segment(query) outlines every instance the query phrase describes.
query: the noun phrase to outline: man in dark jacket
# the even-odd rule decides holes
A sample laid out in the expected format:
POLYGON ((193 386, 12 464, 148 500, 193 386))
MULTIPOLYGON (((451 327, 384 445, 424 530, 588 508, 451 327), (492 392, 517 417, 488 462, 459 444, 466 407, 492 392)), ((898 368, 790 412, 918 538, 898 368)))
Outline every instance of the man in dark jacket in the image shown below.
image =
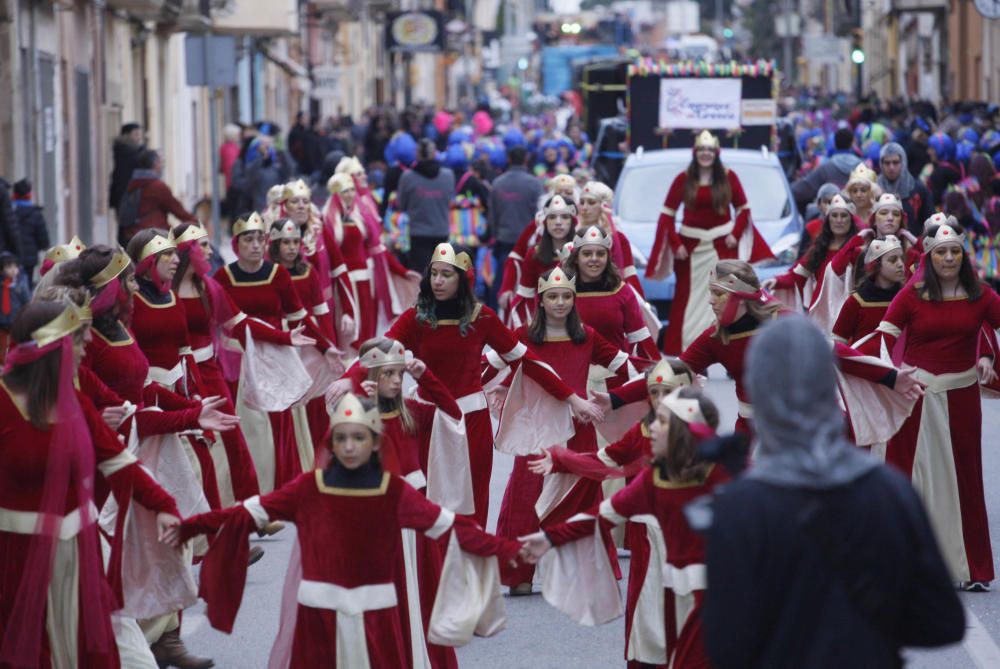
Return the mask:
POLYGON ((792 192, 799 210, 803 213, 806 206, 815 199, 820 186, 829 182, 841 187, 845 185, 851 172, 862 160, 853 152, 854 134, 849 128, 840 128, 834 135, 835 152, 830 157, 811 172, 792 184, 792 192))
POLYGON ((109 207, 117 211, 119 203, 127 188, 136 167, 136 163, 143 144, 143 135, 141 127, 136 123, 127 123, 122 126, 120 135, 113 142, 113 168, 110 180, 109 191, 109 207))
POLYGON ((141 153, 126 192, 140 191, 137 219, 134 224, 124 229, 119 229, 119 240, 123 247, 139 231, 147 228, 170 229, 168 216, 171 214, 181 222, 197 222, 197 218, 191 213, 175 198, 167 184, 161 180, 162 162, 158 152, 147 148, 141 153))
POLYGON ((50 245, 46 221, 43 214, 43 208, 34 203, 32 195, 32 183, 26 179, 22 179, 14 185, 14 199, 15 221, 20 247, 19 259, 24 269, 28 286, 33 288, 33 274, 38 261, 39 252, 48 249, 50 245))
POLYGON ((0 252, 6 251, 19 256, 20 245, 15 225, 15 219, 10 197, 10 183, 0 177, 0 252))
POLYGON ((705 647, 714 669, 757 668, 780 669, 901 668, 903 646, 938 646, 961 641, 965 630, 964 611, 939 550, 923 505, 908 480, 848 442, 838 401, 837 376, 828 340, 805 316, 789 316, 772 321, 749 345, 746 383, 754 408, 754 427, 759 441, 753 466, 741 478, 723 487, 711 502, 711 515, 688 512, 689 521, 709 521, 707 553, 707 588, 703 613, 705 647))
POLYGON ((431 140, 425 139, 419 143, 416 166, 401 176, 398 191, 399 209, 408 215, 411 247, 406 259, 408 268, 423 273, 430 262, 435 246, 448 240, 450 229, 450 208, 455 192, 455 176, 451 170, 442 166, 436 157, 436 148, 431 140))
POLYGON ((502 284, 504 263, 525 227, 533 222, 544 188, 541 181, 526 169, 527 153, 523 146, 513 146, 507 151, 509 167, 506 172, 495 179, 489 200, 488 213, 489 217, 490 237, 494 240, 493 253, 495 260, 495 276, 491 293, 487 298, 488 305, 496 306, 496 291, 502 284))

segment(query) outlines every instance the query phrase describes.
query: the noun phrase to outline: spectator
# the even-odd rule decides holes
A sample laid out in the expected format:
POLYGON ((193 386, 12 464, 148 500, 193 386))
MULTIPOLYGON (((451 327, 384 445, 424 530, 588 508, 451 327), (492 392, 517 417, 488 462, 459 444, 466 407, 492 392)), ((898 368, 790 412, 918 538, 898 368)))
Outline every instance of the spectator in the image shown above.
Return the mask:
POLYGON ((134 122, 123 125, 119 136, 113 142, 113 168, 110 180, 109 193, 109 206, 117 212, 120 202, 126 191, 130 181, 143 145, 143 133, 140 125, 134 122))
POLYGON ((400 210, 408 215, 411 247, 407 257, 408 269, 422 272, 427 267, 436 244, 448 241, 449 231, 450 207, 455 189, 455 177, 451 170, 442 166, 436 157, 437 151, 433 141, 424 138, 418 145, 416 166, 401 176, 398 189, 398 203, 400 210))
POLYGON ((172 215, 181 222, 197 222, 197 218, 185 209, 183 205, 175 198, 167 184, 161 180, 162 168, 162 161, 158 152, 147 148, 140 155, 125 195, 122 199, 119 215, 119 241, 123 247, 140 230, 151 228, 165 230, 170 228, 168 215, 172 215), (130 215, 134 206, 135 216, 130 215))
POLYGON ((241 148, 241 128, 235 124, 227 124, 223 130, 224 140, 219 150, 220 173, 224 175, 227 192, 231 185, 233 173, 233 167, 239 156, 241 148))
POLYGON ((366 130, 364 138, 364 162, 366 167, 372 163, 377 161, 382 162, 385 160, 385 148, 389 141, 391 135, 386 118, 382 113, 378 113, 371 118, 367 131, 366 130))
POLYGON ((309 141, 309 120, 307 115, 303 111, 299 111, 296 115, 295 123, 287 137, 287 148, 289 153, 298 166, 300 174, 307 174, 311 173, 308 157, 309 141))
POLYGON ((273 134, 275 128, 267 122, 259 125, 259 134, 248 145, 245 158, 247 193, 250 199, 251 208, 255 211, 262 212, 267 208, 267 192, 274 186, 289 182, 291 172, 288 156, 276 147, 273 134))
POLYGON ((0 252, 0 298, 0 366, 4 362, 7 348, 10 326, 18 312, 31 300, 31 293, 26 281, 20 274, 18 259, 12 252, 0 252))
POLYGON ((488 204, 490 238, 493 239, 493 253, 495 260, 495 276, 491 293, 487 298, 487 304, 496 307, 496 290, 502 284, 504 264, 523 230, 529 223, 533 222, 539 200, 544 193, 542 183, 527 170, 527 151, 523 146, 515 145, 507 150, 509 168, 494 181, 488 204))
POLYGON ((901 200, 907 220, 907 227, 912 234, 919 237, 923 232, 924 221, 934 213, 933 203, 927 187, 913 176, 908 169, 908 159, 904 149, 899 143, 891 142, 881 148, 879 161, 881 173, 877 181, 883 192, 894 194, 901 200))
MULTIPOLYGON (((746 381, 754 407, 754 425, 758 441, 754 466, 741 478, 724 487, 712 501, 707 556, 707 590, 703 617, 705 647, 715 669, 766 667, 770 668, 900 667, 902 646, 937 646, 961 641, 965 631, 964 614, 921 502, 909 481, 845 440, 844 419, 837 398, 837 376, 828 340, 803 316, 787 316, 765 327, 749 346, 746 381)), ((688 513, 691 520, 705 520, 705 514, 688 513)))
POLYGON ((792 191, 797 205, 802 212, 807 204, 815 199, 820 186, 828 182, 833 183, 841 187, 845 185, 851 172, 862 160, 853 152, 854 134, 849 128, 841 128, 834 134, 834 141, 835 149, 833 155, 814 170, 792 184, 792 191))
POLYGON ((34 269, 38 262, 38 253, 49 248, 50 244, 46 221, 42 212, 43 208, 33 203, 31 182, 25 178, 14 184, 14 200, 15 222, 20 250, 20 262, 24 269, 25 279, 29 287, 33 287, 33 281, 34 269))
POLYGON ((8 182, 0 177, 0 251, 5 251, 19 255, 19 241, 15 225, 15 219, 10 197, 10 186, 8 182))

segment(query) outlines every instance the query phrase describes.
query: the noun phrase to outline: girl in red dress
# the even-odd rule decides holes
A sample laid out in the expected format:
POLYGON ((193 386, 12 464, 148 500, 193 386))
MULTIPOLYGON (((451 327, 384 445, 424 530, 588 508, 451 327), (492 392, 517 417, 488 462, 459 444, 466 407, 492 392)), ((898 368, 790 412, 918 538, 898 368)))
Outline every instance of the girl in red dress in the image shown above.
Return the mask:
MULTIPOLYGON (((300 473, 299 440, 304 440, 303 448, 312 449, 311 438, 301 432, 297 435, 291 406, 299 401, 311 385, 311 379, 298 357, 297 352, 288 347, 274 346, 271 351, 287 363, 280 379, 272 366, 269 378, 250 378, 244 373, 237 386, 231 388, 236 398, 236 407, 253 456, 260 489, 264 493, 294 478, 300 473), (247 388, 248 383, 267 388, 264 399, 270 399, 282 386, 286 392, 265 410, 247 405, 247 394, 254 395, 258 388, 247 388)), ((247 220, 240 219, 233 226, 233 247, 237 254, 237 260, 218 271, 214 277, 241 311, 273 328, 284 330, 284 322, 290 327, 289 340, 294 347, 317 345, 317 340, 303 333, 310 326, 306 319, 307 314, 294 289, 291 277, 286 269, 264 259, 268 234, 259 215, 253 213, 247 220)), ((265 341, 256 345, 256 349, 269 346, 265 341)))
POLYGON ((698 335, 711 325, 712 313, 704 297, 708 288, 710 273, 719 260, 738 258, 752 263, 772 257, 770 250, 751 222, 749 205, 738 176, 721 163, 719 140, 706 130, 695 139, 692 159, 686 171, 676 177, 670 187, 657 226, 656 236, 646 271, 647 278, 662 279, 676 270, 676 286, 668 326, 664 336, 663 349, 667 355, 678 355, 691 344, 698 335), (675 228, 675 220, 682 203, 684 207, 683 223, 678 232, 675 228))
MULTIPOLYGON (((435 411, 430 432, 422 435, 427 458, 427 497, 459 513, 472 515, 479 524, 486 524, 493 453, 493 431, 487 399, 483 391, 480 367, 485 346, 492 349, 491 353, 508 364, 527 356, 523 373, 555 398, 575 403, 572 390, 548 367, 539 363, 513 333, 502 324, 495 313, 475 300, 468 277, 473 264, 467 253, 457 253, 449 243, 436 246, 421 284, 421 291, 416 306, 408 309, 384 335, 400 342, 426 365, 448 389, 464 414, 459 424, 443 411, 435 411)), ((334 384, 327 396, 328 404, 352 388, 352 378, 359 382, 364 372, 359 367, 351 370, 351 376, 334 384)), ((495 366, 502 367, 498 359, 495 366)))
POLYGON ((832 334, 834 340, 850 346, 860 346, 874 334, 891 302, 898 293, 906 279, 902 245, 895 236, 889 235, 882 239, 877 239, 871 242, 865 255, 865 275, 858 287, 846 300, 833 327, 832 334))
POLYGON ((868 220, 876 201, 881 194, 881 189, 877 184, 877 173, 862 162, 852 170, 844 187, 843 193, 854 206, 856 215, 863 221, 868 220))
MULTIPOLYGON (((522 557, 536 561, 551 547, 594 537, 595 527, 606 528, 623 523, 630 518, 654 516, 660 532, 653 543, 651 560, 662 566, 662 571, 650 570, 646 580, 653 580, 663 600, 660 605, 637 611, 633 626, 640 623, 650 632, 635 666, 668 666, 680 669, 708 669, 709 665, 702 641, 700 608, 707 587, 704 537, 690 528, 684 516, 684 508, 694 499, 708 494, 730 478, 720 466, 703 463, 698 457, 698 443, 714 435, 720 418, 715 405, 696 388, 680 387, 660 401, 656 409, 656 418, 650 426, 650 445, 654 461, 624 489, 591 511, 565 523, 526 537, 522 557)), ((549 578, 542 588, 549 602, 560 607, 559 576, 562 565, 553 560, 541 566, 549 578)), ((590 593, 599 593, 600 583, 576 582, 590 593)), ((581 612, 562 609, 578 620, 581 612)), ((588 569, 583 564, 576 564, 577 569, 588 569)))
MULTIPOLYGON (((455 420, 461 420, 462 413, 445 386, 428 370, 423 362, 408 355, 400 342, 384 338, 375 338, 364 343, 359 352, 359 364, 368 371, 368 378, 361 383, 362 391, 377 401, 383 426, 379 456, 384 470, 400 477, 420 492, 426 488, 426 478, 422 467, 426 466, 426 453, 421 453, 420 435, 430 431, 436 406, 455 420), (415 381, 428 401, 404 396, 403 381, 406 373, 415 381)), ((441 573, 442 554, 437 544, 411 529, 402 529, 403 560, 397 562, 397 588, 402 610, 404 642, 413 659, 412 666, 440 669, 457 667, 457 659, 453 648, 427 642, 428 627, 441 573)))
MULTIPOLYGON (((606 368, 621 380, 628 380, 628 356, 605 339, 592 328, 583 324, 575 308, 575 281, 557 267, 537 279, 539 305, 530 326, 519 328, 515 334, 537 358, 551 366, 570 387, 582 412, 592 411, 585 403, 590 365, 606 368)), ((536 531, 540 526, 562 522, 578 511, 589 507, 602 497, 599 482, 566 473, 545 479, 529 470, 530 455, 518 455, 506 488, 498 520, 497 535, 513 538, 536 531)), ((573 435, 565 444, 573 453, 595 453, 598 445, 594 424, 581 420, 573 420, 573 435)), ((502 583, 510 587, 513 595, 530 594, 534 567, 520 564, 516 569, 501 569, 502 583)))
POLYGON ((1000 298, 991 288, 979 281, 964 248, 964 233, 955 221, 928 226, 923 239, 924 257, 921 279, 903 288, 892 301, 878 330, 881 336, 873 338, 863 347, 876 355, 883 345, 890 352, 900 335, 905 335, 903 363, 917 367, 918 378, 926 384, 926 393, 915 405, 904 425, 888 443, 887 461, 913 477, 913 483, 925 502, 937 539, 954 580, 968 590, 987 591, 994 574, 983 485, 981 446, 982 415, 979 382, 990 383, 996 379, 990 357, 977 358, 977 342, 984 324, 992 329, 1000 328, 1000 298))
POLYGON ((179 513, 173 499, 148 474, 105 423, 85 393, 74 388, 75 374, 90 336, 90 308, 78 306, 85 294, 82 290, 75 299, 57 302, 37 300, 26 306, 12 324, 12 344, 0 382, 0 665, 7 667, 67 667, 118 668, 119 658, 112 630, 109 603, 113 597, 104 576, 95 514, 95 485, 108 485, 123 505, 131 497, 156 514, 156 523, 161 539, 177 529, 179 513))
MULTIPOLYGON (((240 554, 247 534, 273 517, 291 521, 297 524, 300 559, 292 558, 288 582, 293 588, 294 604, 283 611, 283 625, 271 657, 271 665, 294 669, 324 666, 354 669, 396 669, 410 665, 400 629, 401 624, 394 570, 402 550, 401 529, 411 528, 434 540, 451 533, 449 551, 459 559, 463 550, 485 557, 495 555, 510 560, 517 554, 518 544, 486 534, 471 521, 429 501, 396 475, 382 469, 378 455, 383 428, 377 405, 349 394, 342 398, 331 415, 333 456, 328 467, 303 474, 267 496, 245 500, 241 506, 188 519, 182 526, 181 539, 221 529, 203 565, 202 594, 208 605, 208 619, 215 628, 230 632, 242 597, 245 575, 240 554), (205 581, 206 572, 221 579, 205 581)), ((496 591, 480 587, 446 594, 472 609, 470 630, 478 625, 489 634, 498 630, 496 591)), ((495 583, 495 562, 489 559, 480 566, 480 584, 495 583)), ((435 605, 443 603, 441 592, 435 605)))
POLYGON ((580 197, 579 214, 579 222, 582 227, 599 226, 613 236, 612 259, 621 272, 622 277, 637 293, 640 299, 644 299, 644 293, 635 268, 631 245, 627 237, 615 227, 612 209, 614 192, 610 187, 600 181, 589 181, 582 188, 580 197))
POLYGON ((559 264, 559 256, 565 244, 572 240, 577 221, 577 213, 576 206, 557 195, 552 195, 541 208, 543 230, 536 245, 529 249, 523 262, 515 297, 511 305, 508 321, 512 328, 517 328, 530 322, 534 313, 536 299, 536 287, 541 276, 559 264))

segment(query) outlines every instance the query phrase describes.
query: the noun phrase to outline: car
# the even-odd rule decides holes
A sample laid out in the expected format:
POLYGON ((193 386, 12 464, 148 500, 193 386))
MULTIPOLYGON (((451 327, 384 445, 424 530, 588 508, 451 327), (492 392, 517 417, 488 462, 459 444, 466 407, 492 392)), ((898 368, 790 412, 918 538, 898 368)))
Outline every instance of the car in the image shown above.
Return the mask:
MULTIPOLYGON (((691 149, 643 150, 628 155, 616 185, 613 206, 617 225, 630 241, 636 266, 647 301, 656 309, 661 321, 667 322, 675 288, 675 277, 671 276, 662 281, 648 280, 644 274, 655 236, 657 223, 668 189, 676 176, 687 168, 692 158, 691 149)), ((763 148, 759 150, 722 148, 721 155, 722 162, 738 175, 749 200, 752 219, 776 258, 758 263, 754 266, 761 281, 787 271, 796 261, 803 228, 803 221, 797 210, 785 172, 777 156, 763 148)), ((679 208, 675 223, 679 229, 683 218, 683 205, 679 208)))

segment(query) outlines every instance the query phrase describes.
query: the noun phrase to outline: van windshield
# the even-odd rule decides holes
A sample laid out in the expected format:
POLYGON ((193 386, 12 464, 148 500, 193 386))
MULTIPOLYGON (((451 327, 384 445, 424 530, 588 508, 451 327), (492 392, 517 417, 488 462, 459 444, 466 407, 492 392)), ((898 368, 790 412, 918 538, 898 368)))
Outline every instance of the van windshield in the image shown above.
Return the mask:
MULTIPOLYGON (((621 181, 618 199, 618 215, 626 221, 638 223, 656 223, 669 187, 673 180, 686 166, 686 162, 631 167, 625 172, 621 181)), ((750 203, 752 217, 759 221, 777 220, 791 214, 791 207, 780 169, 771 165, 741 165, 735 169, 750 203)))

